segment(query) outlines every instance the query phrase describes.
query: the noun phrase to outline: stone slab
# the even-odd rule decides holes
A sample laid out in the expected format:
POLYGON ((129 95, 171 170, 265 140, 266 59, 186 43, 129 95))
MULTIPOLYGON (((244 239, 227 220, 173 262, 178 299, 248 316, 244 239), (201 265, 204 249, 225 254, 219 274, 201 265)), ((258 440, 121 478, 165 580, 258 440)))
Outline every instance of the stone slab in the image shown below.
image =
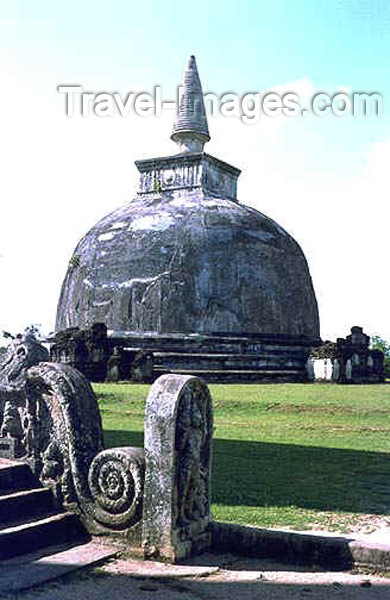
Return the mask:
MULTIPOLYGON (((231 597, 237 600, 249 600, 256 598, 279 600, 308 597, 313 600, 337 597, 350 600, 365 600, 369 597, 377 600, 388 599, 390 580, 376 575, 325 571, 320 568, 303 566, 287 566, 280 561, 245 558, 235 554, 218 554, 211 552, 195 558, 185 565, 170 565, 160 562, 136 560, 124 557, 108 562, 101 567, 106 577, 96 577, 93 571, 87 576, 62 579, 29 592, 24 588, 23 599, 28 600, 52 600, 57 597, 66 600, 89 598, 96 600, 122 600, 127 597, 136 600, 144 600, 151 597, 155 600, 181 600, 189 598, 206 598, 214 600, 224 600, 231 597)), ((45 579, 32 584, 28 587, 42 584, 50 579, 45 579)), ((84 555, 86 546, 81 546, 77 549, 84 555)), ((10 599, 17 597, 8 589, 10 599)), ((69 561, 79 561, 74 555, 69 561)), ((0 587, 0 595, 5 594, 0 587)))
POLYGON ((372 565, 380 568, 386 571, 390 571, 390 538, 387 543, 370 542, 357 540, 350 543, 349 546, 354 563, 366 565, 372 565))
POLYGON ((212 400, 208 389, 204 382, 198 378, 171 374, 160 377, 151 388, 146 402, 145 413, 145 477, 143 511, 142 544, 145 558, 166 560, 170 562, 175 562, 202 551, 211 544, 210 527, 210 472, 213 426, 212 400))
POLYGON ((0 595, 7 593, 13 593, 36 586, 76 570, 95 565, 116 555, 118 550, 115 548, 92 541, 91 542, 64 550, 57 551, 47 556, 40 557, 32 556, 19 558, 0 562, 0 595))
POLYGON ((0 470, 7 469, 8 469, 11 467, 16 466, 21 464, 22 463, 16 460, 10 459, 3 457, 0 456, 0 470))
POLYGON ((363 565, 378 568, 387 572, 390 568, 390 539, 373 542, 366 539, 358 539, 350 537, 342 537, 334 535, 323 535, 290 531, 264 529, 256 527, 217 522, 212 522, 212 546, 214 551, 232 552, 244 556, 255 557, 261 559, 275 559, 281 562, 292 564, 317 565, 327 569, 336 570, 350 569, 357 565, 363 565))
POLYGON ((55 599, 68 600, 152 600, 226 600, 232 598, 236 600, 288 600, 297 599, 323 600, 327 599, 342 600, 389 600, 390 579, 374 574, 342 572, 335 573, 316 568, 288 566, 276 561, 244 558, 231 554, 209 554, 194 559, 196 566, 207 565, 210 574, 205 573, 201 576, 186 570, 187 575, 181 575, 183 567, 129 560, 125 558, 109 561, 100 567, 98 575, 93 569, 79 577, 63 578, 47 584, 36 589, 27 590, 21 595, 6 595, 7 600, 18 598, 25 600, 51 600, 55 599))
POLYGON ((213 564, 201 565, 199 560, 200 556, 192 559, 191 564, 172 564, 158 561, 146 560, 136 560, 131 558, 115 561, 115 564, 109 567, 109 572, 119 572, 136 577, 161 579, 166 578, 173 578, 177 579, 197 577, 206 577, 214 575, 220 571, 220 567, 213 564))

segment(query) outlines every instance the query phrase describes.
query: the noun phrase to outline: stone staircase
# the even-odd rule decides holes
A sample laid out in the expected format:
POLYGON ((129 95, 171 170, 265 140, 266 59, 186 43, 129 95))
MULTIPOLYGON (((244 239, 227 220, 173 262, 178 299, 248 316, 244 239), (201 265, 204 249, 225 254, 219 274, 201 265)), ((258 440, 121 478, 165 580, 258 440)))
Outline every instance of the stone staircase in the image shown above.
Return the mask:
POLYGON ((257 382, 288 381, 301 382, 306 380, 307 376, 301 356, 286 359, 282 352, 268 352, 268 354, 252 353, 240 354, 231 352, 225 353, 154 352, 154 365, 153 369, 156 376, 169 373, 199 376, 207 382, 246 382, 250 381, 257 382))
POLYGON ((0 560, 16 557, 55 547, 68 547, 88 541, 89 536, 77 516, 63 510, 58 504, 51 490, 43 487, 33 473, 27 463, 0 458, 0 560))
POLYGON ((122 375, 124 379, 131 377, 130 365, 140 351, 153 354, 153 378, 169 373, 199 376, 207 382, 302 382, 307 381, 306 365, 309 347, 315 344, 315 340, 309 340, 302 336, 294 336, 265 334, 236 336, 227 334, 204 335, 200 334, 152 334, 139 335, 129 332, 117 332, 109 338, 111 355, 116 347, 120 347, 122 359, 122 375))

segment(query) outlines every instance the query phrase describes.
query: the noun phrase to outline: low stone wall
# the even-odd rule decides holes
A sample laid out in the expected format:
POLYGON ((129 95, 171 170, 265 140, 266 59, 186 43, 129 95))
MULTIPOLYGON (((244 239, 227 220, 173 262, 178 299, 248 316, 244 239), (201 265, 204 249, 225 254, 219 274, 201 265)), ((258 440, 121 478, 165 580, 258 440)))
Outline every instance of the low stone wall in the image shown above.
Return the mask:
POLYGON ((350 569, 355 565, 362 565, 379 568, 386 571, 390 569, 390 544, 384 544, 365 542, 343 537, 319 535, 264 529, 256 527, 238 525, 219 522, 213 522, 211 526, 212 536, 212 547, 214 551, 231 552, 245 556, 268 559, 274 559, 285 563, 320 566, 332 570, 341 570, 350 569))

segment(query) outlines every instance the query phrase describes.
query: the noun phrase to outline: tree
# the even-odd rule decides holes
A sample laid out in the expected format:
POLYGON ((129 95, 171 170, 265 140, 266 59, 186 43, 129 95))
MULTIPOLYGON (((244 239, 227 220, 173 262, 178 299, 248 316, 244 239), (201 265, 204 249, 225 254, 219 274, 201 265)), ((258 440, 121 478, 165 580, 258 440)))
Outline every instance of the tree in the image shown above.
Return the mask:
POLYGON ((371 336, 371 345, 372 349, 376 349, 380 350, 384 353, 385 357, 390 357, 390 343, 379 336, 379 335, 375 334, 371 336))
POLYGON ((337 343, 327 340, 322 343, 322 345, 317 347, 311 348, 310 358, 317 359, 322 359, 333 358, 337 348, 337 343))
MULTIPOLYGON (((0 363, 2 362, 7 352, 8 348, 7 346, 0 346, 0 363)), ((9 339, 13 339, 14 337, 13 335, 5 331, 1 331, 3 332, 0 332, 0 338, 9 339)))
MULTIPOLYGON (((24 335, 29 334, 33 334, 37 340, 44 340, 41 331, 41 325, 37 324, 32 324, 24 328, 24 335)), ((2 338, 8 341, 5 343, 10 343, 14 340, 23 336, 19 333, 17 334, 13 334, 9 332, 4 330, 0 330, 0 339, 2 338)), ((8 350, 8 346, 0 345, 0 364, 4 358, 4 357, 8 350)))
POLYGON ((384 355, 384 372, 386 378, 390 378, 390 343, 377 334, 371 335, 371 348, 377 350, 381 350, 384 355))
POLYGON ((39 324, 32 324, 26 327, 25 326, 24 333, 25 335, 30 334, 34 335, 38 340, 41 339, 42 335, 41 330, 41 325, 39 324))

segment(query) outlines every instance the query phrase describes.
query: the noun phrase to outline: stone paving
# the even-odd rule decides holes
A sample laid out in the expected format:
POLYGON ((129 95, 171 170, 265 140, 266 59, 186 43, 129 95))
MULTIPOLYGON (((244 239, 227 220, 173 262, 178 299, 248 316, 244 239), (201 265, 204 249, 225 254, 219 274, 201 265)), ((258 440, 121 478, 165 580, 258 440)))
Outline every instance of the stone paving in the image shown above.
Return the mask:
POLYGON ((2 596, 6 599, 41 600, 50 600, 57 598, 64 600, 104 600, 108 597, 112 600, 123 600, 129 598, 133 600, 159 600, 165 598, 172 600, 225 600, 229 597, 239 600, 253 599, 276 600, 302 598, 318 600, 331 598, 346 600, 388 600, 390 596, 390 578, 369 574, 341 572, 326 572, 315 568, 287 566, 276 562, 241 558, 232 554, 217 555, 206 554, 183 566, 172 566, 161 563, 140 561, 124 557, 112 559, 99 567, 50 582, 36 588, 2 596))

